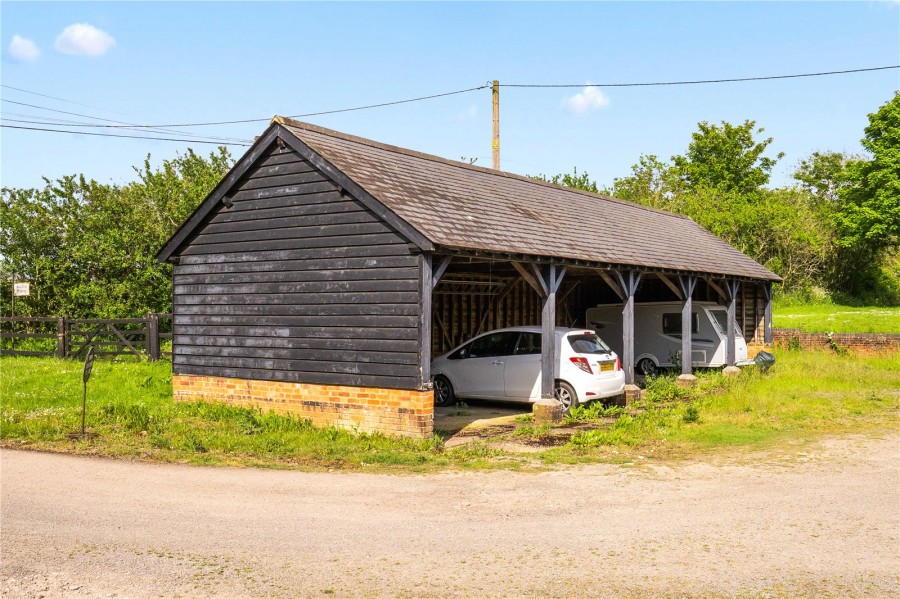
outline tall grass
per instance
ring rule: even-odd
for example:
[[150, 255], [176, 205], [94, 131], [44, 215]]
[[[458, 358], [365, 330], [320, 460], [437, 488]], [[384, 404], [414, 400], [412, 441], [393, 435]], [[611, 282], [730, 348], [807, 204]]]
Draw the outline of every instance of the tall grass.
[[0, 437], [6, 444], [144, 459], [208, 463], [322, 467], [407, 466], [449, 463], [454, 457], [444, 455], [441, 439], [419, 440], [391, 438], [378, 434], [358, 434], [344, 430], [314, 427], [305, 419], [216, 403], [173, 403], [171, 389], [171, 365], [165, 362], [122, 363], [96, 362], [88, 388], [87, 426], [92, 435], [82, 439], [73, 433], [80, 431], [82, 393], [81, 364], [61, 359], [7, 358], [0, 359]]
[[784, 438], [805, 439], [821, 435], [880, 430], [896, 427], [900, 397], [900, 354], [863, 357], [840, 356], [826, 351], [804, 352], [778, 352], [775, 366], [766, 374], [750, 370], [733, 379], [726, 378], [719, 372], [701, 374], [697, 387], [685, 389], [677, 386], [673, 377], [658, 377], [649, 381], [643, 402], [637, 408], [617, 419], [610, 427], [576, 434], [570, 442], [576, 448], [586, 448], [613, 445], [637, 446], [664, 443], [700, 448], [765, 445]]

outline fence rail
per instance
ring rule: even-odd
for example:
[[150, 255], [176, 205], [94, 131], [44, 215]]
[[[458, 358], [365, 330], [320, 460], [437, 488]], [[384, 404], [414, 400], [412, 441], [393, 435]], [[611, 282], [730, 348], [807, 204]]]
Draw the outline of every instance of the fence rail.
[[0, 352], [4, 355], [33, 356], [54, 356], [60, 358], [82, 358], [91, 346], [95, 355], [108, 357], [127, 356], [146, 357], [152, 361], [171, 356], [172, 313], [150, 313], [141, 318], [105, 319], [73, 319], [65, 317], [0, 317]]

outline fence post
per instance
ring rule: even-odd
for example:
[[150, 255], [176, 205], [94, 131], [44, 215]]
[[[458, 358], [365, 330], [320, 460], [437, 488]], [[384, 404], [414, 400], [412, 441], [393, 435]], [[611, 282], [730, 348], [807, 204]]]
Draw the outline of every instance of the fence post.
[[63, 359], [66, 357], [67, 351], [66, 319], [63, 315], [57, 318], [57, 350], [56, 354], [58, 358]]
[[159, 315], [155, 313], [148, 313], [146, 317], [147, 328], [146, 337], [146, 346], [150, 361], [158, 361], [160, 356], [159, 320], [158, 319]]

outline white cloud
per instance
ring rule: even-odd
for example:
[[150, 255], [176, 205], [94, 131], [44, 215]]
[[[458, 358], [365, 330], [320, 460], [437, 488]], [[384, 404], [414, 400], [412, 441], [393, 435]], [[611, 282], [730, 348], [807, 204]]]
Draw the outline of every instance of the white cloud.
[[589, 111], [606, 107], [609, 103], [609, 99], [596, 87], [585, 86], [582, 91], [564, 100], [563, 104], [572, 114], [581, 115]]
[[36, 44], [31, 40], [15, 34], [13, 36], [8, 49], [10, 55], [13, 59], [24, 62], [33, 62], [39, 57], [41, 53]]
[[473, 104], [461, 112], [457, 114], [459, 121], [470, 121], [476, 118], [478, 114], [478, 110], [477, 106]]
[[86, 23], [76, 23], [66, 27], [56, 39], [55, 48], [59, 53], [74, 55], [97, 56], [104, 54], [108, 49], [115, 45], [115, 39], [106, 32]]

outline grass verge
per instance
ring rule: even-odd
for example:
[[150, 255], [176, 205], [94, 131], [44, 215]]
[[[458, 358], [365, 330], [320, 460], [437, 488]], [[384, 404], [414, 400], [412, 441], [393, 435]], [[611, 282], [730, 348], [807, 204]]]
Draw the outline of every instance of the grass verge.
[[[670, 376], [651, 380], [643, 403], [624, 409], [593, 403], [577, 409], [558, 427], [535, 426], [524, 418], [517, 430], [503, 436], [447, 450], [441, 437], [420, 441], [311, 426], [307, 420], [212, 403], [176, 403], [172, 402], [170, 363], [96, 363], [89, 386], [87, 420], [92, 437], [70, 436], [81, 428], [81, 364], [67, 360], [4, 357], [0, 362], [0, 444], [7, 446], [158, 461], [311, 469], [351, 469], [404, 472], [430, 471], [448, 468], [528, 468], [564, 463], [632, 461], [635, 457], [674, 458], [716, 449], [731, 453], [835, 435], [895, 430], [900, 394], [900, 356], [851, 357], [824, 352], [782, 351], [769, 374], [746, 372], [736, 379], [727, 379], [720, 372], [702, 373], [697, 388], [681, 390]], [[529, 440], [561, 439], [560, 444], [537, 452], [519, 453], [509, 449], [510, 442]]]
[[777, 328], [797, 328], [806, 332], [817, 333], [900, 333], [900, 307], [863, 307], [834, 304], [775, 305], [773, 311], [773, 326]]

